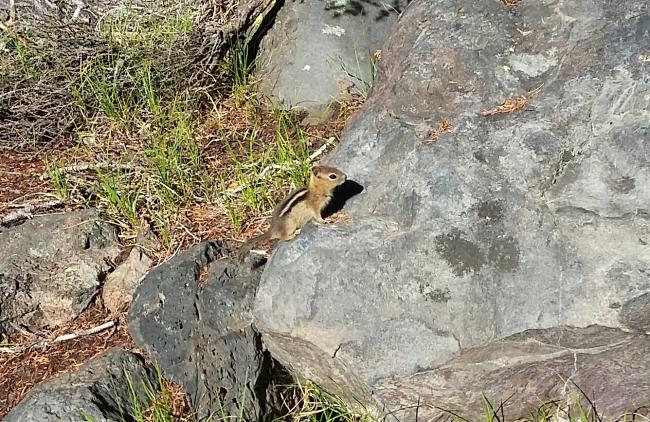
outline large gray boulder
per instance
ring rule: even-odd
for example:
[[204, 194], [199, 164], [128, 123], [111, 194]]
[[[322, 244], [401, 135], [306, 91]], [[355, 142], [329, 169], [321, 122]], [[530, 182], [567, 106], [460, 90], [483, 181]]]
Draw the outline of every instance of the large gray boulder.
[[136, 344], [144, 348], [158, 362], [166, 377], [183, 386], [187, 392], [190, 404], [201, 421], [205, 418], [241, 417], [245, 420], [270, 420], [279, 406], [274, 401], [270, 379], [275, 376], [274, 363], [262, 344], [260, 335], [252, 325], [252, 306], [261, 271], [247, 266], [241, 267], [223, 258], [230, 252], [224, 243], [207, 242], [192, 247], [153, 269], [138, 288], [129, 312], [129, 330]]
[[[589, 413], [594, 410], [590, 402], [595, 403], [595, 411], [612, 421], [625, 411], [648, 415], [650, 398], [650, 368], [646, 361], [650, 350], [650, 336], [627, 333], [621, 330], [599, 326], [582, 328], [557, 327], [541, 330], [531, 330], [473, 349], [465, 350], [457, 357], [437, 368], [410, 376], [400, 376], [381, 381], [375, 387], [375, 395], [390, 406], [398, 420], [414, 420], [417, 414], [427, 420], [444, 416], [447, 411], [456, 411], [469, 420], [483, 420], [487, 397], [495, 409], [502, 405], [506, 420], [517, 420], [540, 408], [563, 415], [572, 407], [574, 419], [578, 414], [577, 401], [581, 401], [584, 410]], [[543, 405], [543, 400], [557, 399], [559, 402]], [[430, 404], [439, 404], [440, 408], [430, 408]]]
[[11, 227], [0, 227], [0, 317], [0, 334], [10, 329], [13, 323], [35, 331], [47, 327], [53, 327], [71, 320], [84, 310], [99, 291], [101, 281], [111, 268], [110, 264], [120, 253], [115, 227], [100, 218], [96, 210], [91, 209], [66, 213], [36, 216], [20, 225]]
[[[650, 19], [646, 0], [612, 3], [605, 0], [523, 2], [510, 8], [499, 2], [416, 1], [404, 11], [384, 51], [378, 81], [360, 116], [349, 124], [341, 144], [330, 160], [365, 188], [345, 205], [353, 223], [335, 228], [307, 228], [292, 242], [280, 243], [263, 275], [255, 306], [256, 323], [275, 357], [332, 388], [342, 385], [362, 396], [382, 385], [375, 396], [389, 406], [405, 403], [397, 381], [428, 369], [443, 367], [469, 349], [487, 345], [526, 330], [597, 325], [635, 332], [637, 349], [647, 347], [650, 281], [650, 78], [648, 54]], [[541, 90], [522, 110], [485, 117], [482, 112], [497, 108], [505, 98], [522, 96], [542, 85]], [[432, 143], [425, 142], [445, 119], [455, 127]], [[420, 382], [423, 393], [445, 405], [445, 398], [432, 392], [442, 384]], [[597, 365], [585, 366], [582, 380], [589, 384]], [[635, 395], [650, 400], [649, 385], [641, 383]], [[574, 348], [591, 348], [589, 336]], [[334, 366], [336, 383], [327, 381]], [[550, 366], [549, 371], [563, 372], [564, 367]], [[623, 410], [613, 405], [610, 412]]]
[[352, 89], [365, 93], [371, 85], [374, 75], [373, 54], [383, 46], [401, 10], [408, 4], [409, 0], [396, 0], [388, 2], [362, 2], [351, 0], [302, 1], [290, 0], [284, 2], [267, 34], [262, 39], [256, 62], [261, 91], [288, 107], [315, 110], [327, 105], [334, 100], [340, 100], [345, 90]]
[[135, 420], [134, 409], [147, 407], [150, 402], [149, 393], [156, 393], [160, 387], [155, 369], [135, 354], [116, 348], [112, 348], [73, 371], [44, 382], [37, 386], [14, 408], [5, 417], [4, 422], [30, 422], [37, 421], [44, 422], [75, 421], [91, 420], [95, 422], [118, 422]]

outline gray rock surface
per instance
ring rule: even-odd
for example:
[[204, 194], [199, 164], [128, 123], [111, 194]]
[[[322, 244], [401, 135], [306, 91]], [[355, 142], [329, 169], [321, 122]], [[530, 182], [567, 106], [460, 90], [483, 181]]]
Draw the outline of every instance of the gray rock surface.
[[131, 302], [133, 295], [149, 269], [153, 263], [153, 252], [156, 247], [156, 239], [152, 232], [148, 229], [138, 232], [135, 244], [129, 253], [128, 257], [112, 272], [106, 278], [102, 287], [102, 301], [104, 305], [111, 313], [115, 314], [124, 309], [127, 304]]
[[441, 404], [446, 411], [456, 411], [469, 420], [480, 420], [484, 418], [485, 397], [489, 398], [495, 409], [502, 404], [506, 420], [520, 420], [542, 405], [542, 398], [552, 398], [564, 401], [545, 408], [553, 413], [559, 405], [565, 407], [560, 412], [566, 412], [569, 404], [577, 413], [576, 400], [581, 400], [585, 410], [591, 411], [589, 401], [593, 401], [599, 414], [610, 420], [622, 415], [623, 410], [648, 415], [650, 399], [650, 367], [647, 363], [647, 357], [650, 352], [650, 337], [646, 335], [635, 335], [616, 329], [597, 326], [583, 328], [558, 327], [544, 330], [530, 330], [478, 348], [465, 351], [439, 368], [406, 377], [397, 377], [382, 381], [375, 386], [375, 395], [386, 403], [391, 403], [391, 409], [398, 420], [415, 420], [416, 407], [421, 421], [444, 416], [444, 411], [426, 406], [413, 407], [418, 401], [423, 404]]
[[211, 242], [196, 245], [153, 269], [138, 288], [129, 312], [129, 330], [136, 343], [147, 350], [160, 366], [166, 377], [185, 387], [192, 407], [197, 411], [199, 418], [233, 416], [243, 415], [243, 420], [269, 420], [275, 408], [269, 386], [274, 367], [269, 354], [264, 350], [259, 334], [252, 325], [252, 306], [261, 271], [236, 265], [220, 258], [229, 252], [224, 244]]
[[[509, 9], [500, 2], [415, 1], [404, 11], [383, 53], [378, 81], [360, 116], [348, 125], [343, 141], [327, 163], [341, 168], [365, 190], [345, 204], [353, 223], [336, 228], [307, 228], [293, 241], [280, 244], [264, 272], [256, 300], [254, 319], [273, 355], [331, 388], [329, 367], [341, 368], [335, 381], [363, 395], [381, 385], [389, 394], [377, 397], [392, 405], [390, 383], [429, 369], [444, 367], [468, 349], [483, 346], [527, 330], [597, 325], [646, 332], [650, 286], [650, 75], [648, 54], [650, 19], [647, 2], [640, 0], [619, 3], [597, 0], [523, 2]], [[541, 91], [523, 110], [487, 117], [481, 113], [498, 107], [505, 98], [521, 96], [541, 86]], [[430, 144], [425, 142], [444, 119], [455, 127]], [[594, 363], [582, 376], [588, 389], [598, 368]], [[636, 397], [650, 398], [646, 385], [640, 385]], [[646, 347], [645, 335], [637, 333], [636, 348]], [[560, 370], [549, 359], [547, 370]], [[439, 384], [420, 381], [422, 388]]]
[[[137, 397], [138, 404], [144, 408], [150, 403], [145, 388], [154, 392], [159, 390], [158, 378], [153, 367], [134, 354], [117, 348], [112, 348], [73, 371], [44, 382], [37, 386], [14, 408], [5, 417], [4, 422], [34, 422], [84, 421], [86, 415], [96, 422], [117, 422], [134, 420], [132, 393]], [[129, 380], [134, 387], [130, 390], [128, 386]]]
[[353, 0], [321, 1], [305, 1], [287, 0], [279, 11], [271, 28], [262, 40], [257, 58], [258, 73], [261, 91], [287, 106], [314, 110], [326, 105], [333, 100], [341, 98], [341, 92], [353, 87], [362, 91], [367, 91], [372, 81], [373, 74], [371, 60], [375, 51], [380, 49], [388, 37], [400, 11], [408, 4], [408, 0], [395, 0], [388, 2], [361, 2]]
[[99, 290], [101, 280], [110, 269], [109, 263], [119, 255], [119, 245], [114, 227], [100, 218], [94, 209], [74, 212], [37, 216], [18, 226], [0, 228], [0, 311], [0, 333], [10, 330], [11, 324], [17, 324], [34, 331], [47, 327], [53, 327], [72, 319], [85, 309]]

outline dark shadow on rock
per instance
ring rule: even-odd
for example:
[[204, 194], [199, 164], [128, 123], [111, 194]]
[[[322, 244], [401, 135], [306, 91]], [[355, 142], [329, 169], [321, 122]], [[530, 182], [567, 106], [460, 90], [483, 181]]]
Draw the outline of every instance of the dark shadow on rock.
[[632, 330], [642, 332], [650, 332], [650, 293], [646, 293], [631, 299], [624, 303], [619, 314], [619, 320], [623, 325]]
[[[284, 386], [293, 385], [295, 381], [289, 370], [272, 357], [271, 353], [267, 350], [264, 350], [263, 355], [260, 372], [253, 386], [254, 391], [258, 401], [258, 405], [263, 415], [280, 414], [284, 414], [284, 409], [286, 405], [278, 394], [269, 394], [279, 386]], [[262, 341], [262, 337], [259, 333], [257, 336], [257, 345], [260, 351], [265, 348]]]
[[257, 254], [251, 254], [250, 257], [250, 266], [251, 270], [255, 270], [263, 266], [267, 263], [268, 259], [268, 258], [265, 257]]
[[251, 37], [247, 47], [247, 58], [248, 64], [255, 66], [256, 60], [262, 39], [273, 26], [276, 20], [278, 13], [285, 4], [285, 0], [278, 0], [263, 18], [259, 26], [259, 27]]
[[323, 218], [329, 217], [339, 211], [343, 208], [347, 200], [360, 193], [363, 191], [363, 186], [352, 180], [347, 180], [344, 184], [337, 188], [332, 199], [322, 212]]

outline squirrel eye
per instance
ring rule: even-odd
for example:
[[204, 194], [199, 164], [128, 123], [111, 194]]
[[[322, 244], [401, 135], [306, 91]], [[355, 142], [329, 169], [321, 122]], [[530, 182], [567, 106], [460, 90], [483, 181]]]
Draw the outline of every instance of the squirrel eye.
[[332, 180], [335, 180], [337, 177], [337, 175], [333, 173], [329, 174], [329, 178]]

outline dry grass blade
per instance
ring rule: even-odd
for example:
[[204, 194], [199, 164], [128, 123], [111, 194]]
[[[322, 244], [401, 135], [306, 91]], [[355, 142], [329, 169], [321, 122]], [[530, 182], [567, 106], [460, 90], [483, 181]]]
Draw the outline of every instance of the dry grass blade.
[[499, 114], [511, 113], [512, 112], [521, 109], [527, 105], [530, 100], [538, 95], [541, 90], [542, 86], [540, 86], [530, 91], [526, 94], [515, 98], [506, 98], [499, 107], [492, 110], [485, 111], [481, 114], [484, 116], [491, 116]]
[[438, 124], [438, 126], [429, 137], [428, 139], [423, 142], [426, 144], [430, 144], [436, 142], [441, 135], [453, 129], [453, 124], [447, 120], [444, 120]]
[[524, 28], [516, 28], [517, 31], [523, 36], [525, 36], [529, 35], [534, 31], [530, 30], [527, 30]]

